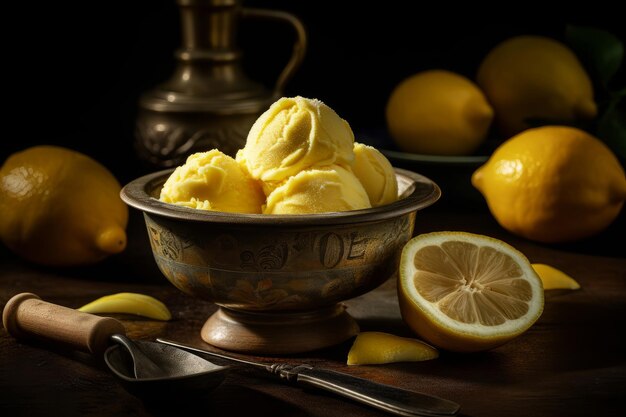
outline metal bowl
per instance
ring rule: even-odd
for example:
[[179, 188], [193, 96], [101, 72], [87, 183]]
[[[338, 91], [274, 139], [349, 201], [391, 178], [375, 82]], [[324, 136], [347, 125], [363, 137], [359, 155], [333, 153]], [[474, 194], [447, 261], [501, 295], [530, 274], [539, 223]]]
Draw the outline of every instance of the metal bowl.
[[[343, 212], [303, 215], [277, 215], [243, 214], [197, 210], [161, 202], [158, 198], [162, 186], [173, 170], [157, 172], [134, 180], [122, 189], [121, 197], [128, 205], [143, 211], [153, 254], [159, 268], [171, 283], [185, 293], [215, 302], [222, 308], [208, 320], [201, 334], [205, 341], [230, 350], [260, 353], [290, 353], [320, 348], [345, 340], [359, 329], [338, 303], [368, 292], [392, 277], [397, 271], [401, 249], [412, 236], [417, 211], [436, 202], [441, 195], [439, 187], [426, 177], [403, 169], [396, 169], [400, 199], [394, 203], [376, 208]], [[333, 339], [333, 341], [313, 343], [309, 334], [317, 331], [319, 338]], [[297, 343], [280, 341], [282, 337], [303, 339]], [[251, 339], [246, 341], [231, 341], [233, 337]], [[290, 346], [277, 348], [277, 341]]]

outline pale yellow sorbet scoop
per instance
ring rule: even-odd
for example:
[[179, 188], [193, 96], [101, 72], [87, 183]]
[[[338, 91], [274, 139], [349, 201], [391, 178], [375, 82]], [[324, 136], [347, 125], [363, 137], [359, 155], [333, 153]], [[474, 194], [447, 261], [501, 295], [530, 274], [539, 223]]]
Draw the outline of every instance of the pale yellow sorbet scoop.
[[365, 189], [369, 197], [372, 206], [376, 207], [391, 203], [397, 200], [398, 196], [398, 189], [397, 180], [392, 165], [383, 154], [373, 147], [359, 143], [355, 143], [354, 148], [355, 160], [352, 166], [352, 170]]
[[354, 158], [353, 150], [354, 136], [349, 124], [337, 115], [334, 110], [318, 100], [298, 96], [292, 98], [284, 97], [278, 100], [264, 113], [259, 117], [250, 130], [245, 147], [237, 155], [237, 161], [244, 166], [253, 178], [268, 182], [280, 182], [307, 169], [335, 164], [350, 165]]
[[215, 149], [207, 152], [197, 153], [189, 156], [185, 164], [177, 168], [170, 176], [163, 186], [160, 196], [160, 201], [198, 209], [243, 213], [261, 213], [265, 198], [259, 183], [250, 178], [233, 158]]
[[337, 165], [332, 165], [303, 171], [289, 178], [285, 183], [274, 190], [267, 198], [267, 204], [263, 212], [267, 214], [302, 214], [336, 212], [362, 209], [371, 207], [367, 193], [355, 175], [349, 170]]

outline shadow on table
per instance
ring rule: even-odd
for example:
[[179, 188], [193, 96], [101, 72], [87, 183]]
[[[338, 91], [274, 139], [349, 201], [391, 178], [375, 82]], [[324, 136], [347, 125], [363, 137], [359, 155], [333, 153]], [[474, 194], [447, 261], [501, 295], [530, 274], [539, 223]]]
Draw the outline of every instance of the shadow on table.
[[239, 385], [227, 379], [225, 383], [206, 395], [192, 399], [168, 398], [155, 401], [144, 401], [144, 406], [152, 415], [160, 417], [171, 416], [197, 415], [199, 410], [204, 415], [213, 417], [220, 416], [227, 416], [254, 415], [255, 417], [308, 416], [307, 412], [280, 399], [249, 387]]

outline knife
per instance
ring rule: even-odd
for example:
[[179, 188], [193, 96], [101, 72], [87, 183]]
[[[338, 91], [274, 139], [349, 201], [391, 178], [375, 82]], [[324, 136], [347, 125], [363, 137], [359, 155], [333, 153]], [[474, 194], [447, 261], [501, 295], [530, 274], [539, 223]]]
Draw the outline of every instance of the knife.
[[282, 380], [303, 387], [309, 387], [328, 391], [387, 412], [402, 416], [415, 416], [436, 417], [456, 415], [460, 408], [459, 404], [442, 398], [378, 383], [343, 373], [315, 367], [307, 364], [295, 364], [279, 363], [269, 364], [241, 359], [218, 353], [213, 352], [182, 343], [157, 337], [157, 342], [180, 348], [189, 351], [219, 358], [228, 361], [246, 365], [278, 376]]

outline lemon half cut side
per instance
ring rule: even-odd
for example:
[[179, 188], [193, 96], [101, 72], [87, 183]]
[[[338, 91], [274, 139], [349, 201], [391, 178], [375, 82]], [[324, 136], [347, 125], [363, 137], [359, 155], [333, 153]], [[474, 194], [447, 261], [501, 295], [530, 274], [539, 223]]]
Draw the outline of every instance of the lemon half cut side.
[[422, 338], [435, 346], [452, 351], [469, 352], [490, 349], [506, 343], [526, 331], [540, 316], [544, 303], [542, 282], [526, 257], [520, 252], [506, 243], [490, 237], [462, 232], [436, 232], [417, 236], [410, 240], [403, 249], [399, 273], [398, 294], [403, 320]]

